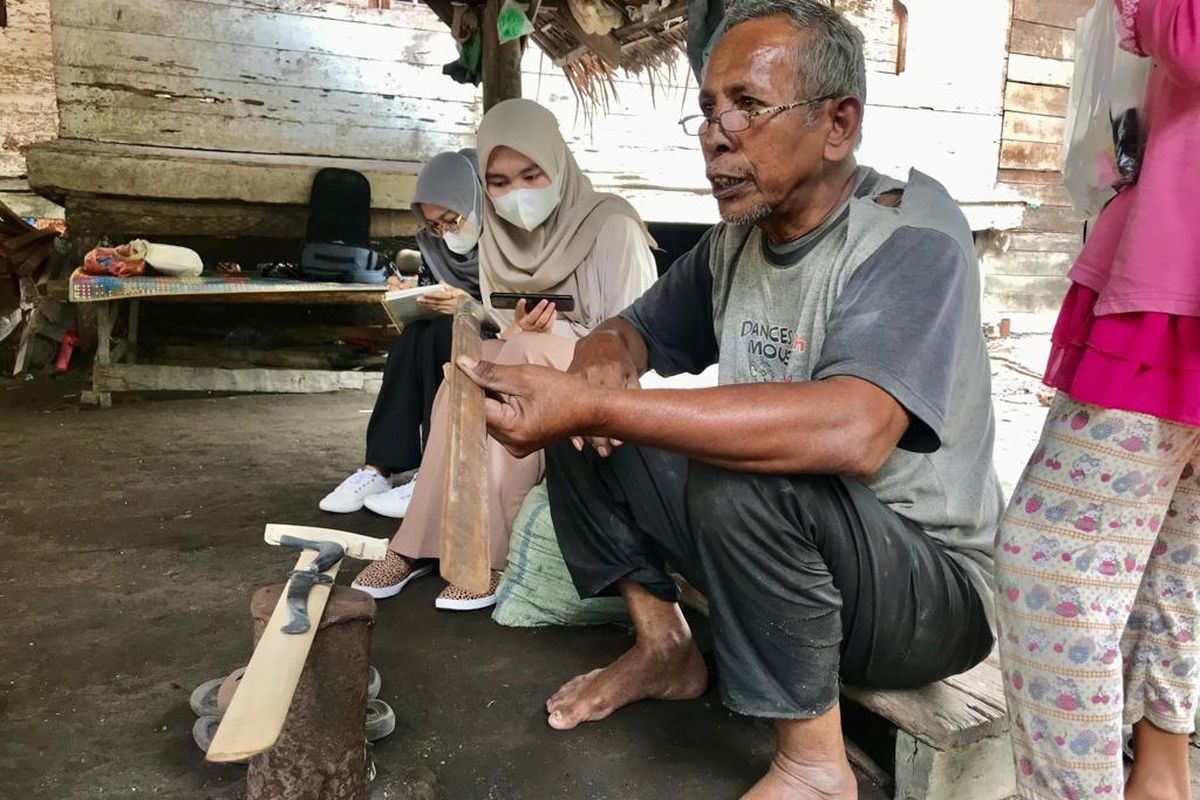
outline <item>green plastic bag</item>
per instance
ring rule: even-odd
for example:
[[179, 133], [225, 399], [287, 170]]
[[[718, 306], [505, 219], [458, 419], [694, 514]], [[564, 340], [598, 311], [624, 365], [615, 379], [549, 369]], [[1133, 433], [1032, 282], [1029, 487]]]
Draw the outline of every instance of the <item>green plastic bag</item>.
[[524, 6], [514, 0], [505, 0], [497, 19], [497, 25], [500, 45], [531, 34], [534, 30], [533, 25], [526, 15]]

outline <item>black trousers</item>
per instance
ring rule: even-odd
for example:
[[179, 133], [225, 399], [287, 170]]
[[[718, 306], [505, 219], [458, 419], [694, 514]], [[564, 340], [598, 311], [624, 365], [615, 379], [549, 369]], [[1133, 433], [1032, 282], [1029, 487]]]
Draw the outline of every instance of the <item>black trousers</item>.
[[382, 385], [374, 406], [368, 427], [365, 462], [390, 473], [418, 468], [430, 425], [430, 416], [435, 395], [444, 377], [443, 365], [450, 360], [453, 318], [447, 314], [435, 318], [408, 323], [390, 348], [383, 375]]
[[850, 683], [880, 688], [917, 687], [966, 670], [986, 658], [994, 644], [982, 601], [963, 572], [938, 542], [881, 503], [862, 483], [834, 476], [788, 476], [740, 473], [655, 450], [625, 444], [606, 460], [565, 443], [547, 448], [547, 477], [552, 516], [565, 560], [581, 597], [614, 593], [617, 581], [632, 580], [659, 598], [675, 601], [676, 589], [663, 566], [668, 563], [708, 597], [718, 676], [725, 705], [742, 714], [775, 718], [813, 718], [831, 709], [838, 699], [839, 676]]

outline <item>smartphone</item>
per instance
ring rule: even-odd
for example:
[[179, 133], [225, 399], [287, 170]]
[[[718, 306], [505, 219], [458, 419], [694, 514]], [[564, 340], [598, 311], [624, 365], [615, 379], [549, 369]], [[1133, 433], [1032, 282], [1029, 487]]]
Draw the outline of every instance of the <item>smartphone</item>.
[[511, 310], [516, 308], [517, 302], [523, 298], [526, 302], [526, 312], [531, 311], [540, 301], [545, 300], [554, 304], [557, 312], [572, 312], [575, 306], [574, 299], [571, 295], [561, 294], [526, 293], [494, 292], [489, 295], [492, 306], [497, 309]]

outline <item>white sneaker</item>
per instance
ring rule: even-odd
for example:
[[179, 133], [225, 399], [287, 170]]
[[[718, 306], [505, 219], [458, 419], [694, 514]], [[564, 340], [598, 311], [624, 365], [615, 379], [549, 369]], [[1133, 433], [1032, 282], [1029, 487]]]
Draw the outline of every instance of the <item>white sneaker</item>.
[[391, 488], [391, 481], [373, 470], [359, 469], [348, 477], [336, 488], [319, 502], [319, 509], [335, 513], [350, 513], [360, 510], [364, 504], [364, 500], [371, 496], [386, 492]]
[[399, 519], [404, 518], [414, 493], [416, 484], [416, 476], [410, 481], [387, 491], [366, 497], [363, 504], [368, 509], [380, 515]]

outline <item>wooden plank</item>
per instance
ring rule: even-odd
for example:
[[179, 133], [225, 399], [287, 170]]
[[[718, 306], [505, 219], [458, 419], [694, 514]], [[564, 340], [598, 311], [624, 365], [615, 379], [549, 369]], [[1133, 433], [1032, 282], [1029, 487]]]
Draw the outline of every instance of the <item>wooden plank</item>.
[[997, 186], [1010, 190], [1026, 201], [1046, 206], [1060, 206], [1065, 207], [1071, 205], [1071, 200], [1064, 186], [1047, 183], [1043, 184], [1031, 183], [1008, 183], [998, 182]]
[[1060, 117], [1066, 116], [1069, 91], [1065, 88], [1052, 86], [1041, 86], [1009, 81], [1004, 89], [1004, 110], [1009, 111], [1016, 111]]
[[1003, 119], [1003, 129], [1002, 138], [1006, 140], [1046, 143], [1061, 145], [1064, 140], [1065, 120], [1061, 118], [1011, 111], [1005, 111]]
[[5, 113], [0, 115], [0, 136], [5, 138], [4, 147], [13, 150], [30, 143], [53, 138], [58, 120], [53, 108], [45, 109], [10, 108], [5, 108]]
[[994, 664], [985, 661], [954, 681], [943, 681], [916, 689], [896, 690], [876, 690], [844, 686], [842, 692], [847, 697], [907, 732], [921, 742], [941, 751], [1008, 733], [1008, 719], [1005, 711], [999, 671]]
[[997, 309], [1029, 312], [1056, 311], [1060, 306], [1071, 282], [1065, 277], [1030, 277], [989, 275], [984, 278], [984, 294], [991, 306]]
[[26, 371], [31, 354], [34, 338], [40, 327], [42, 315], [34, 308], [25, 314], [24, 327], [19, 338], [14, 360], [12, 376], [16, 377]]
[[1023, 54], [1047, 58], [1060, 59], [1070, 61], [1074, 59], [1074, 34], [1072, 30], [1030, 22], [1018, 19], [1013, 21], [1010, 34], [1009, 49], [1011, 53]]
[[60, 220], [64, 218], [64, 209], [58, 205], [29, 191], [15, 192], [0, 190], [0, 202], [9, 208], [19, 216], [37, 219], [55, 219]]
[[1010, 250], [1006, 252], [986, 253], [980, 257], [980, 268], [984, 274], [1037, 277], [1064, 277], [1075, 261], [1075, 255], [1068, 252], [1043, 252]]
[[1026, 211], [1020, 228], [1025, 231], [1078, 234], [1082, 232], [1084, 223], [1072, 208], [1046, 206], [1038, 208], [1030, 208]]
[[140, 329], [140, 302], [136, 300], [131, 300], [128, 305], [127, 334], [126, 339], [128, 347], [128, 352], [125, 359], [127, 363], [137, 363]]
[[1013, 184], [1029, 183], [1045, 185], [1063, 186], [1062, 174], [1057, 171], [1025, 170], [1016, 169], [1000, 169], [997, 178], [999, 182]]
[[[179, 49], [188, 43], [143, 32], [106, 32], [102, 36], [92, 29], [60, 27], [55, 32], [54, 65], [58, 70], [60, 84], [71, 77], [61, 69], [94, 70], [96, 82], [116, 82], [106, 76], [115, 73], [133, 73], [147, 80], [166, 76], [200, 81], [217, 80], [239, 83], [246, 92], [267, 85], [355, 92], [392, 100], [397, 97], [453, 100], [469, 102], [475, 99], [478, 91], [473, 86], [454, 83], [440, 74], [440, 65], [406, 60], [405, 31], [398, 31], [397, 54], [393, 61], [373, 61], [341, 56], [318, 56], [266, 48], [249, 48], [224, 42], [212, 42]], [[430, 54], [428, 61], [452, 60], [455, 55], [452, 46], [449, 51]]]
[[379, 5], [341, 0], [334, 2], [314, 2], [310, 0], [196, 0], [233, 8], [266, 11], [274, 14], [340, 20], [423, 30], [444, 34], [446, 29], [439, 19], [421, 3], [391, 3], [387, 0], [379, 0]]
[[[51, 54], [51, 27], [48, 0], [6, 0], [7, 19], [0, 27], [0, 94], [3, 111], [0, 115], [0, 176], [18, 176], [26, 174], [26, 164], [20, 149], [32, 143], [53, 138], [57, 130], [57, 122]], [[19, 198], [0, 197], [0, 203], [12, 200], [14, 205], [20, 204]], [[20, 213], [45, 209], [33, 209], [26, 202]]]
[[[106, 235], [111, 238], [184, 237], [234, 238], [242, 236], [288, 239], [303, 238], [309, 210], [301, 206], [232, 203], [227, 204], [175, 201], [103, 198], [86, 195], [74, 195], [67, 199], [72, 232], [93, 238]], [[408, 210], [375, 209], [371, 215], [371, 236], [375, 238], [414, 236], [420, 224]]]
[[440, 573], [449, 583], [484, 595], [490, 586], [487, 432], [483, 390], [454, 366], [460, 357], [480, 358], [480, 322], [471, 311], [472, 302], [462, 301], [454, 315], [451, 359], [445, 400], [449, 408], [445, 485], [440, 536], [441, 550]]
[[1082, 244], [1082, 238], [1081, 233], [1045, 233], [1015, 231], [1002, 234], [1005, 238], [1001, 245], [1013, 251], [1044, 252], [1059, 252], [1072, 254], [1077, 254]]
[[[53, 139], [58, 129], [58, 117], [54, 110], [44, 111], [36, 111], [10, 110], [6, 108], [0, 116], [0, 147], [4, 152], [12, 154], [15, 158], [20, 159], [22, 148], [34, 143]], [[10, 171], [3, 174], [12, 174]]]
[[1074, 30], [1078, 18], [1084, 15], [1093, 5], [1092, 0], [1013, 0], [1013, 19], [1042, 24]]
[[[232, 293], [216, 295], [166, 295], [143, 299], [157, 302], [178, 303], [210, 303], [214, 302], [238, 304], [333, 305], [360, 305], [372, 307], [379, 307], [385, 290], [382, 286], [379, 290], [361, 289], [346, 291], [269, 292], [265, 293]], [[384, 313], [380, 307], [381, 317]]]
[[[320, 56], [340, 56], [375, 61], [394, 62], [399, 52], [405, 52], [408, 59], [425, 58], [431, 67], [447, 52], [454, 53], [453, 40], [446, 36], [444, 28], [419, 31], [406, 41], [405, 26], [369, 22], [295, 15], [282, 16], [276, 12], [194, 0], [128, 0], [119, 4], [104, 0], [50, 0], [55, 27], [87, 28], [104, 32], [133, 32], [152, 33], [179, 40], [179, 48], [202, 46], [208, 42], [222, 42], [249, 48], [266, 48]], [[411, 11], [435, 22], [433, 13], [419, 8]]]
[[347, 390], [377, 391], [382, 379], [380, 373], [283, 369], [234, 369], [136, 364], [98, 364], [93, 367], [94, 390], [98, 392], [139, 391], [203, 391], [291, 393], [317, 393]]
[[1002, 141], [1000, 152], [1000, 168], [1027, 169], [1058, 170], [1062, 162], [1062, 149], [1060, 145], [1044, 143], [1023, 141]]
[[111, 337], [115, 322], [120, 310], [120, 303], [106, 303], [100, 305], [97, 312], [98, 330], [97, 350], [95, 356], [95, 368], [112, 365], [111, 353]]
[[[267, 84], [253, 85], [242, 80], [156, 74], [86, 67], [59, 66], [57, 72], [59, 79], [58, 107], [80, 106], [86, 109], [116, 107], [168, 117], [183, 113], [223, 117], [235, 122], [263, 118], [344, 126], [349, 118], [364, 128], [407, 129], [457, 133], [473, 127], [478, 104], [473, 96], [453, 100], [425, 98], [323, 87], [319, 89]], [[150, 124], [163, 125], [161, 119]]]
[[23, 176], [27, 173], [26, 161], [25, 157], [19, 152], [6, 152], [0, 148], [0, 176]]
[[412, 162], [258, 154], [146, 147], [62, 139], [34, 146], [25, 153], [30, 163], [29, 183], [35, 191], [50, 196], [68, 194], [107, 194], [192, 201], [213, 200], [307, 206], [315, 173], [324, 166], [354, 169], [364, 173], [371, 183], [373, 208], [407, 210], [421, 164]]
[[201, 114], [178, 112], [166, 118], [150, 113], [130, 114], [126, 108], [62, 106], [60, 110], [61, 129], [73, 137], [104, 142], [181, 148], [204, 148], [247, 153], [287, 153], [334, 157], [342, 157], [355, 153], [371, 153], [373, 157], [398, 160], [413, 159], [423, 163], [439, 152], [471, 146], [475, 134], [466, 125], [457, 133], [426, 132], [418, 127], [406, 130], [387, 129], [343, 123], [319, 123], [271, 119], [263, 117], [245, 119], [232, 126], [229, 119]]
[[1070, 61], [1019, 54], [1012, 54], [1009, 59], [1007, 77], [1011, 81], [1033, 84], [1069, 87], [1073, 76], [1074, 64]]

